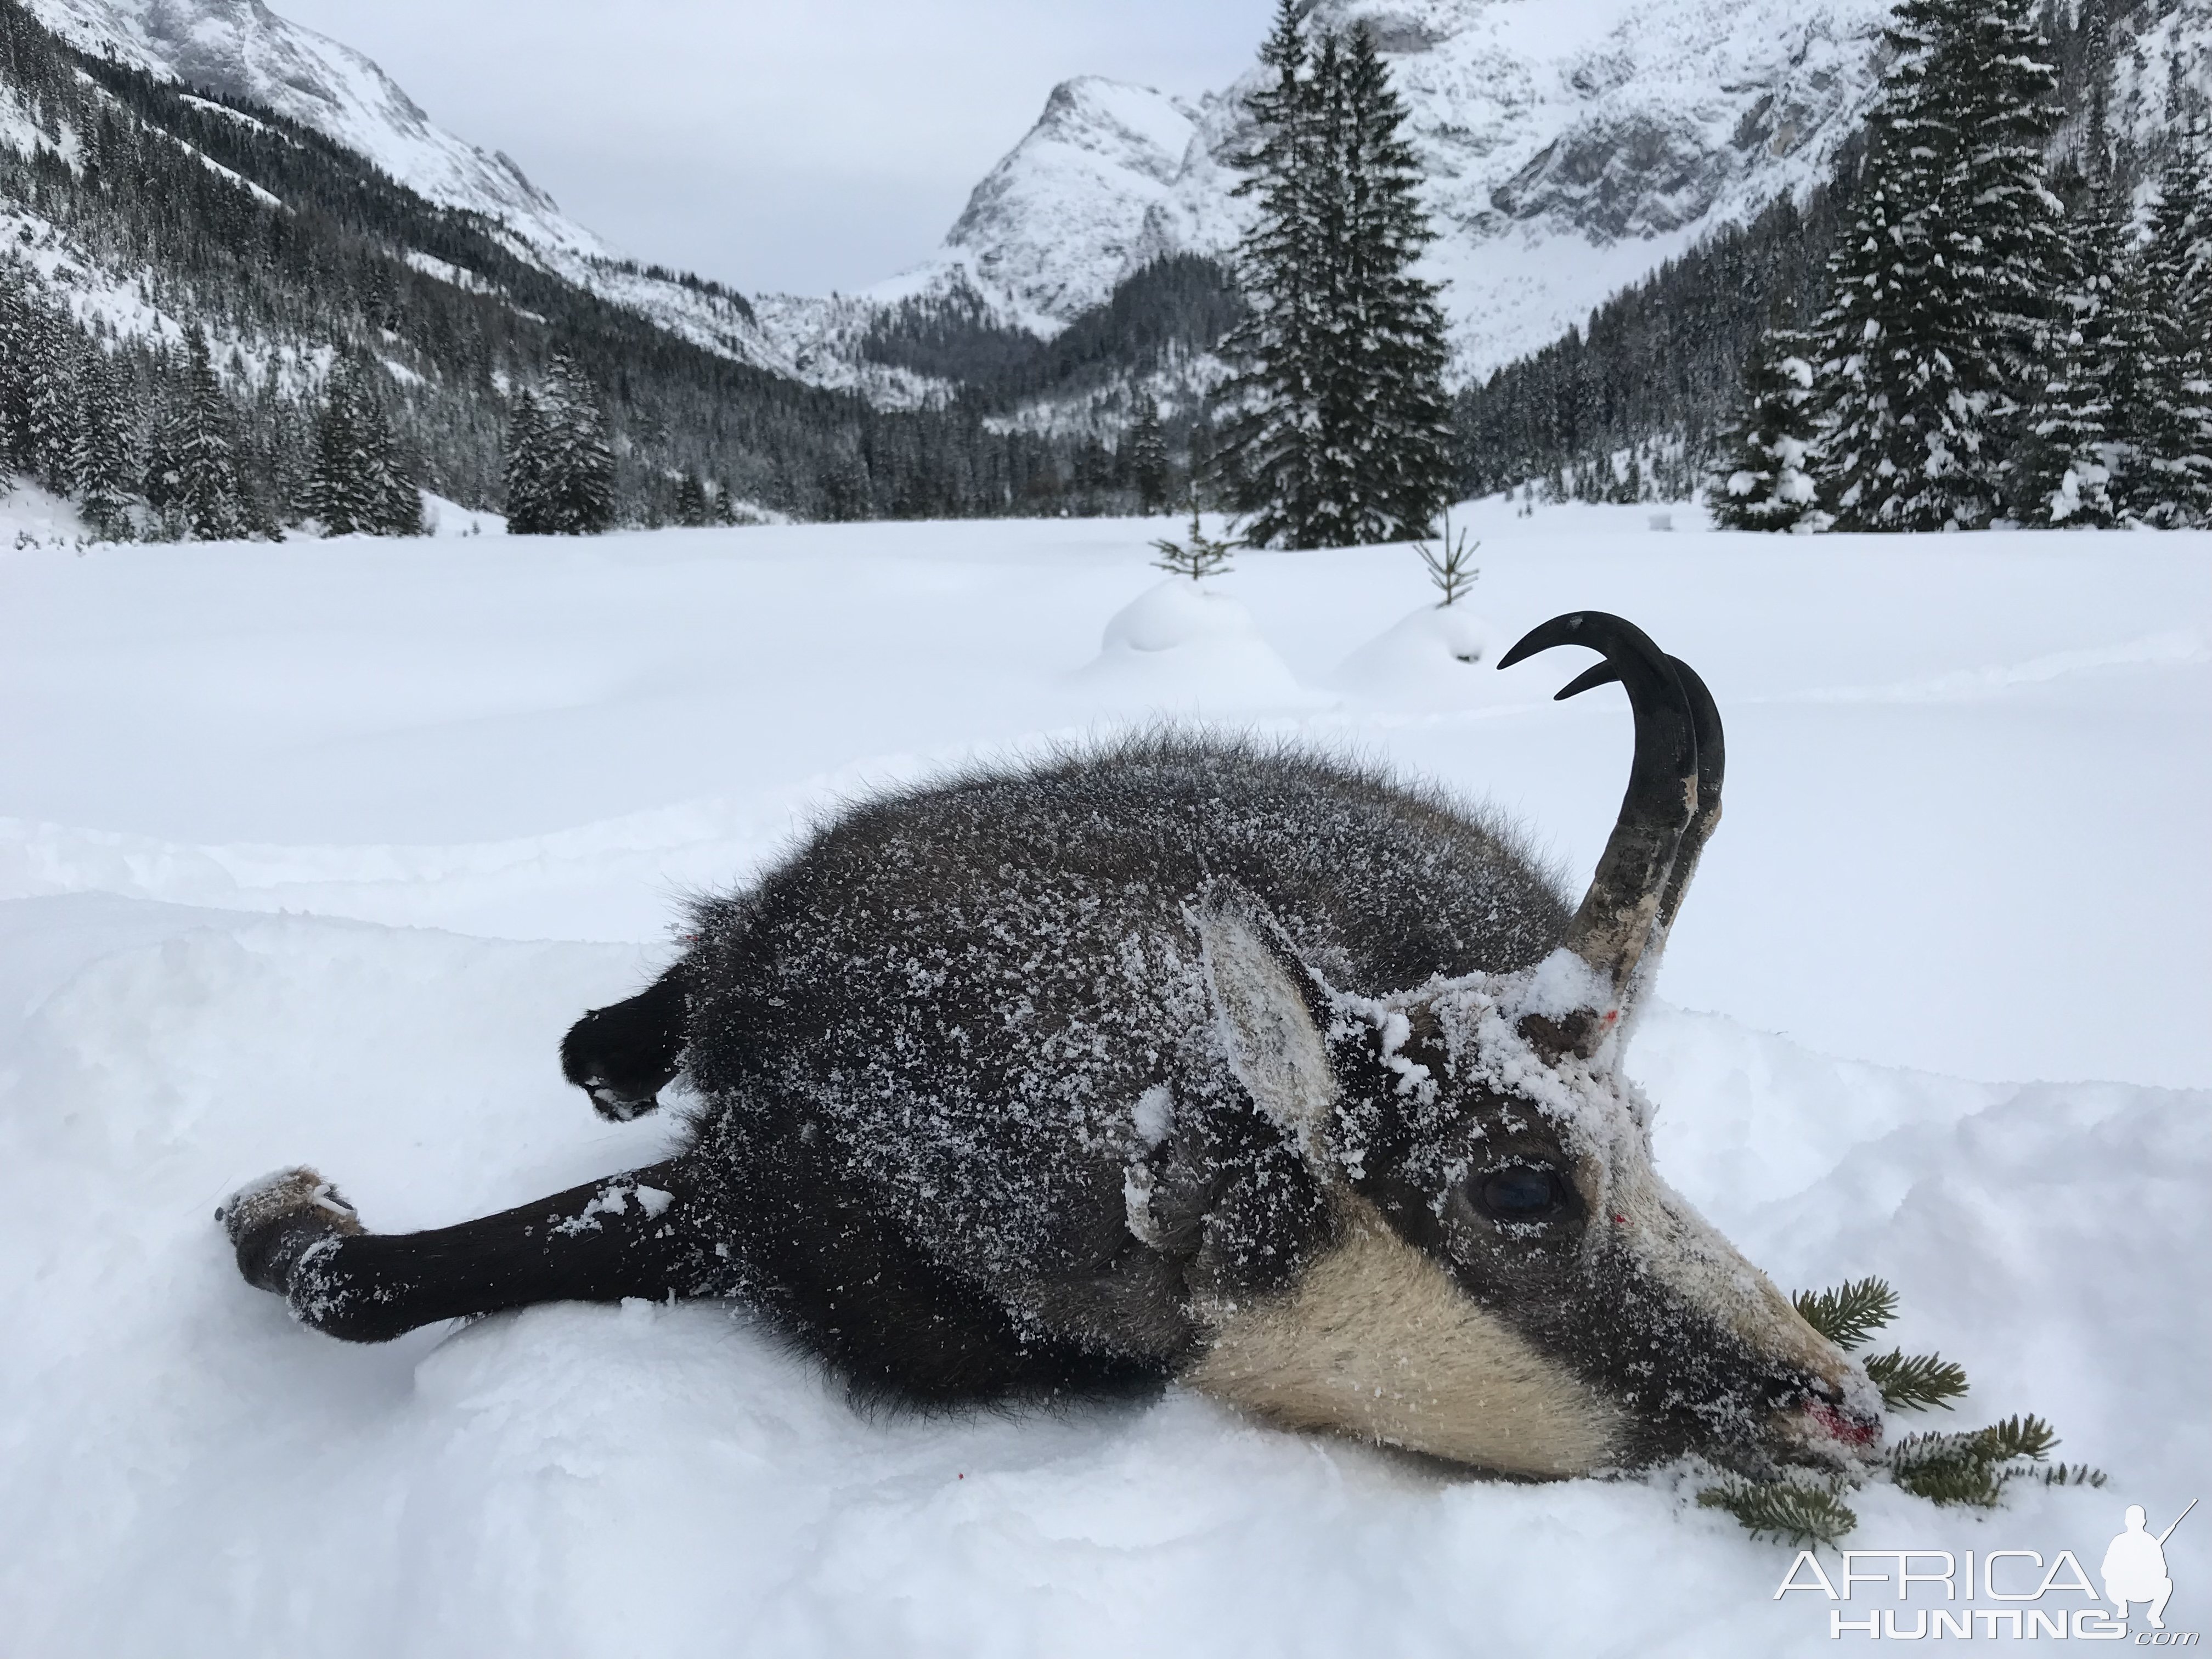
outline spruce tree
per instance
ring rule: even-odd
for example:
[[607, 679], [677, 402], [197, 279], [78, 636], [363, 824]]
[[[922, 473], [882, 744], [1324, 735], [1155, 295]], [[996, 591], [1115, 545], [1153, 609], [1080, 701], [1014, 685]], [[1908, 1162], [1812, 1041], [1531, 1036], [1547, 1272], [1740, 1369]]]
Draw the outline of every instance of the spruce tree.
[[[2088, 183], [2070, 230], [2071, 283], [2048, 335], [2042, 387], [2024, 420], [2013, 456], [2014, 516], [2025, 525], [2109, 527], [2118, 517], [2112, 477], [2116, 453], [2112, 397], [2117, 357], [2127, 337], [2118, 316], [2129, 232], [2126, 198], [2114, 179], [2107, 130], [2106, 88], [2096, 86], [2083, 150]], [[2101, 19], [2101, 7], [2094, 7], [2093, 29]]]
[[103, 539], [130, 540], [135, 530], [131, 509], [139, 479], [137, 434], [133, 410], [135, 389], [129, 371], [120, 362], [95, 356], [86, 374], [74, 471], [79, 486], [82, 514]]
[[566, 356], [555, 356], [546, 400], [551, 414], [548, 481], [553, 528], [568, 534], [599, 534], [611, 528], [614, 514], [614, 461], [596, 393]]
[[1814, 373], [1802, 337], [1779, 325], [1770, 327], [1745, 369], [1746, 412], [1730, 440], [1718, 478], [1707, 495], [1715, 521], [1725, 528], [1746, 531], [1814, 530], [1824, 526], [1826, 516], [1819, 510], [1810, 456], [1819, 432], [1813, 400]]
[[1164, 511], [1169, 500], [1170, 457], [1157, 401], [1148, 397], [1139, 401], [1127, 439], [1129, 478], [1137, 495], [1140, 512], [1147, 516]]
[[2004, 498], [2005, 444], [2034, 385], [2034, 368], [2061, 263], [2057, 203], [2044, 182], [2042, 149], [2055, 118], [2048, 52], [2022, 0], [1904, 0], [1886, 33], [1893, 60], [1869, 126], [1869, 149], [1855, 221], [1830, 262], [1831, 305], [1817, 327], [1816, 386], [1824, 411], [1818, 476], [1838, 528], [1875, 530], [1971, 528], [1989, 522]]
[[[30, 386], [31, 311], [21, 279], [11, 264], [0, 261], [0, 476], [24, 467], [22, 431]], [[4, 477], [0, 477], [0, 493], [4, 493]]]
[[192, 540], [216, 540], [239, 537], [246, 528], [229, 416], [204, 330], [195, 323], [186, 338], [187, 358], [177, 398], [178, 425], [173, 463], [177, 475], [175, 503], [182, 530]]
[[2035, 19], [2034, 0], [1971, 0], [1960, 91], [1960, 150], [1952, 161], [1943, 209], [1947, 257], [1957, 266], [1977, 327], [1977, 389], [1984, 403], [1987, 434], [1980, 453], [1992, 517], [2010, 494], [2009, 466], [2027, 410], [2044, 390], [2049, 341], [2072, 321], [2066, 299], [2076, 273], [2062, 204], [2049, 186], [2046, 160], [2051, 140], [2065, 112], [2055, 98], [2058, 77], [2051, 47]]
[[42, 307], [33, 311], [27, 340], [28, 384], [23, 407], [23, 462], [46, 488], [58, 495], [70, 495], [76, 490], [75, 461], [81, 438], [82, 400], [84, 375], [81, 336], [59, 315]]
[[1348, 543], [1389, 542], [1427, 534], [1452, 494], [1450, 406], [1442, 378], [1449, 356], [1437, 286], [1413, 275], [1415, 262], [1436, 237], [1419, 199], [1421, 167], [1403, 132], [1406, 112], [1366, 27], [1352, 30], [1344, 58], [1346, 234], [1341, 307], [1328, 317], [1338, 339], [1334, 403], [1342, 433], [1346, 481], [1362, 487], [1342, 526]]
[[366, 375], [356, 375], [354, 419], [359, 436], [362, 494], [368, 511], [366, 528], [374, 534], [398, 537], [420, 536], [423, 532], [422, 494], [392, 427], [380, 392], [388, 384], [388, 376], [376, 375], [377, 389], [372, 389]]
[[1240, 369], [1229, 397], [1244, 410], [1230, 430], [1231, 499], [1252, 517], [1253, 543], [1300, 547], [1394, 540], [1425, 533], [1450, 492], [1449, 407], [1440, 380], [1447, 354], [1436, 288], [1413, 276], [1411, 266], [1433, 236], [1418, 202], [1419, 168], [1401, 132], [1405, 112], [1365, 32], [1305, 40], [1295, 0], [1279, 0], [1275, 27], [1261, 56], [1274, 78], [1246, 101], [1260, 138], [1239, 161], [1250, 174], [1237, 189], [1259, 199], [1258, 222], [1240, 246], [1237, 268], [1251, 310], [1224, 348]]
[[677, 525], [690, 527], [702, 526], [711, 522], [710, 507], [704, 486], [696, 475], [686, 473], [678, 483], [675, 496], [674, 516]]
[[516, 534], [540, 534], [551, 532], [548, 483], [548, 439], [544, 410], [534, 394], [526, 390], [517, 395], [509, 420], [505, 471], [505, 501], [509, 532]]
[[2135, 290], [2142, 307], [2141, 356], [2130, 389], [2133, 406], [2124, 416], [2131, 462], [2123, 485], [2123, 504], [2130, 515], [2151, 524], [2179, 528], [2212, 522], [2212, 350], [2209, 352], [2204, 331], [2212, 325], [2212, 276], [2203, 259], [2203, 242], [2212, 235], [2212, 200], [2208, 200], [2201, 133], [2193, 130], [2178, 138], [2160, 175], [2149, 236], [2139, 255], [2140, 274]]
[[422, 533], [421, 498], [399, 453], [392, 430], [369, 380], [373, 378], [359, 361], [342, 360], [332, 368], [315, 427], [315, 458], [300, 502], [303, 511], [321, 522], [327, 535], [367, 534], [406, 536]]
[[314, 428], [314, 458], [298, 505], [307, 516], [319, 522], [325, 535], [335, 537], [362, 532], [368, 528], [372, 514], [363, 486], [355, 415], [354, 368], [351, 363], [342, 361], [332, 368]]
[[1226, 462], [1214, 468], [1235, 501], [1256, 514], [1251, 540], [1264, 544], [1296, 534], [1321, 514], [1321, 485], [1317, 477], [1319, 313], [1327, 299], [1317, 281], [1324, 258], [1317, 88], [1307, 70], [1310, 54], [1296, 0], [1279, 0], [1274, 26], [1259, 56], [1273, 78], [1246, 98], [1245, 109], [1258, 137], [1235, 161], [1247, 173], [1233, 193], [1257, 198], [1259, 215], [1237, 251], [1237, 275], [1249, 307], [1247, 318], [1223, 343], [1224, 355], [1241, 367], [1229, 397], [1247, 405], [1223, 434]]

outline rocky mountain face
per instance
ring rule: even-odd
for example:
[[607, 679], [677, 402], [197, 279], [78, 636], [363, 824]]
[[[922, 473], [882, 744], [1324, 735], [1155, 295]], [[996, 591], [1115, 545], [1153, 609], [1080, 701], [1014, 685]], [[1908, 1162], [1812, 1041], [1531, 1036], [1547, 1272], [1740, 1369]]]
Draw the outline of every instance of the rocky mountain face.
[[984, 293], [1005, 296], [1020, 320], [1048, 333], [1106, 301], [1115, 285], [1137, 268], [1152, 213], [1163, 204], [1183, 173], [1186, 157], [1200, 125], [1200, 112], [1176, 99], [1139, 87], [1089, 76], [1055, 87], [1036, 125], [980, 184], [945, 239], [946, 253]]
[[[972, 408], [885, 410], [882, 384], [927, 403], [924, 374], [853, 351], [811, 378], [868, 388], [867, 398], [807, 383], [776, 364], [753, 304], [726, 289], [592, 252], [587, 233], [544, 229], [551, 205], [532, 197], [502, 218], [449, 170], [441, 203], [395, 180], [388, 166], [265, 103], [211, 84], [222, 65], [265, 75], [270, 60], [214, 30], [226, 49], [189, 83], [118, 49], [91, 53], [56, 34], [20, 0], [0, 0], [0, 494], [21, 471], [60, 495], [100, 493], [103, 525], [151, 533], [273, 532], [319, 517], [313, 477], [336, 375], [392, 438], [383, 461], [435, 495], [472, 509], [498, 509], [516, 392], [558, 379], [599, 406], [614, 455], [617, 512], [644, 523], [755, 507], [811, 518], [1102, 512], [1127, 495], [1109, 455], [1090, 440], [988, 429]], [[191, 477], [222, 511], [178, 518], [182, 462], [173, 436], [188, 419], [205, 435]], [[203, 49], [208, 32], [179, 28], [173, 10], [154, 38]], [[416, 134], [466, 168], [471, 155], [426, 125]], [[314, 88], [313, 60], [294, 58], [281, 72]], [[870, 330], [881, 307], [855, 310], [851, 330]], [[343, 104], [315, 98], [325, 120]]]

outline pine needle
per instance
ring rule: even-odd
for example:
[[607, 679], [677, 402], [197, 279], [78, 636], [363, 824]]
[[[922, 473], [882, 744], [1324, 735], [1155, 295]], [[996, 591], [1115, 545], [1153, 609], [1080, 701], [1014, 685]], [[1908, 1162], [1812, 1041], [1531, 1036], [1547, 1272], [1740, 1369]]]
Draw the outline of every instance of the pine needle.
[[2052, 1426], [2045, 1420], [2031, 1414], [2020, 1414], [1980, 1431], [2002, 1455], [2042, 1462], [2060, 1442]]
[[1927, 1433], [1909, 1437], [1893, 1449], [1889, 1461], [1893, 1479], [1899, 1487], [1937, 1504], [1995, 1507], [2006, 1484], [2046, 1458], [2058, 1439], [2048, 1422], [2031, 1415], [2019, 1415], [1981, 1430], [1960, 1433]]
[[1866, 1359], [1864, 1365], [1869, 1376], [1882, 1394], [1885, 1403], [1892, 1410], [1952, 1409], [1951, 1402], [1967, 1393], [1968, 1384], [1963, 1368], [1935, 1354], [1905, 1356], [1899, 1349]]
[[1701, 1490], [1696, 1500], [1700, 1507], [1720, 1509], [1732, 1515], [1756, 1538], [1768, 1536], [1799, 1547], [1816, 1543], [1833, 1544], [1856, 1528], [1858, 1519], [1831, 1488], [1790, 1482], [1756, 1483], [1731, 1478], [1719, 1486]]
[[1848, 1352], [1863, 1346], [1875, 1331], [1890, 1323], [1896, 1316], [1898, 1299], [1894, 1290], [1884, 1280], [1871, 1277], [1816, 1293], [1799, 1291], [1793, 1299], [1798, 1313], [1821, 1335]]
[[2109, 1477], [2105, 1471], [2083, 1463], [2071, 1464], [2058, 1463], [2044, 1469], [2039, 1479], [2046, 1486], [2080, 1486], [2103, 1487]]

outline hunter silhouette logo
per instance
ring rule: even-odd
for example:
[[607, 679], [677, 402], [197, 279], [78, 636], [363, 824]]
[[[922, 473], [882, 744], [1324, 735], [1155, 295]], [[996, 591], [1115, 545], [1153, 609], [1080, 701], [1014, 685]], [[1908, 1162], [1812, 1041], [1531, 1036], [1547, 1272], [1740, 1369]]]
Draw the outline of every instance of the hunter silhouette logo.
[[2125, 1530], [2113, 1539], [2104, 1557], [2100, 1572], [2106, 1595], [2122, 1621], [2128, 1618], [2131, 1602], [2148, 1602], [2148, 1622], [2153, 1630], [2164, 1630], [2163, 1613], [2173, 1588], [2164, 1559], [2163, 1545], [2197, 1504], [2194, 1499], [2164, 1532], [2153, 1535], [2147, 1531], [2148, 1516], [2142, 1505], [2130, 1505], [2124, 1514]]
[[[2037, 1550], [2006, 1548], [1957, 1553], [1943, 1550], [1841, 1550], [1840, 1570], [1832, 1574], [1814, 1549], [1800, 1549], [1773, 1596], [1780, 1601], [1794, 1592], [1810, 1592], [1835, 1605], [1868, 1600], [1896, 1603], [1846, 1613], [1841, 1604], [1827, 1609], [1830, 1639], [1856, 1634], [1876, 1639], [2067, 1639], [2126, 1641], [2141, 1647], [2197, 1647], [2199, 1632], [2167, 1630], [2164, 1615], [2174, 1589], [2163, 1547], [2197, 1505], [2193, 1498], [2163, 1531], [2152, 1532], [2142, 1505], [2125, 1509], [2123, 1531], [2110, 1541], [2100, 1566], [2105, 1607], [2081, 1559], [2065, 1548], [2049, 1559]], [[2148, 1629], [2130, 1630], [2130, 1608], [2146, 1607]]]

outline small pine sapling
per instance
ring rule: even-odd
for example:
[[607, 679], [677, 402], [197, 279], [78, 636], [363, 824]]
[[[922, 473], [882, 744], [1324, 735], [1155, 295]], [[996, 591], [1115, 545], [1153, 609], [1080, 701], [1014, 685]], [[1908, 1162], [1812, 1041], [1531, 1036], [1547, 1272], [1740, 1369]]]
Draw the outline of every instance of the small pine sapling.
[[1154, 562], [1156, 568], [1199, 581], [1230, 571], [1231, 553], [1245, 544], [1238, 538], [1216, 538], [1209, 537], [1203, 531], [1196, 500], [1193, 500], [1188, 542], [1179, 543], [1164, 538], [1151, 544], [1162, 556]]
[[[1883, 1468], [1894, 1486], [1936, 1504], [1995, 1508], [2009, 1482], [2033, 1474], [2046, 1485], [2102, 1486], [2107, 1476], [2091, 1466], [2049, 1463], [2057, 1437], [2047, 1421], [2021, 1414], [1983, 1429], [1960, 1432], [1927, 1432], [1908, 1436], [1891, 1448]], [[1844, 1487], [1859, 1483], [1845, 1476], [1821, 1486], [1801, 1479], [1755, 1482], [1733, 1476], [1698, 1493], [1698, 1504], [1733, 1514], [1755, 1537], [1768, 1536], [1802, 1545], [1837, 1542], [1856, 1525], [1856, 1517], [1840, 1499]], [[1898, 1297], [1886, 1281], [1870, 1278], [1792, 1297], [1798, 1313], [1819, 1334], [1847, 1352], [1859, 1349], [1897, 1316]], [[1896, 1349], [1865, 1360], [1865, 1370], [1891, 1411], [1948, 1409], [1969, 1386], [1963, 1368], [1935, 1354], [1911, 1355]]]
[[1444, 516], [1439, 547], [1432, 547], [1425, 539], [1414, 544], [1431, 582], [1441, 594], [1438, 608], [1449, 608], [1480, 578], [1480, 569], [1472, 564], [1473, 555], [1480, 547], [1480, 542], [1469, 542], [1465, 530], [1454, 534], [1448, 511]]

